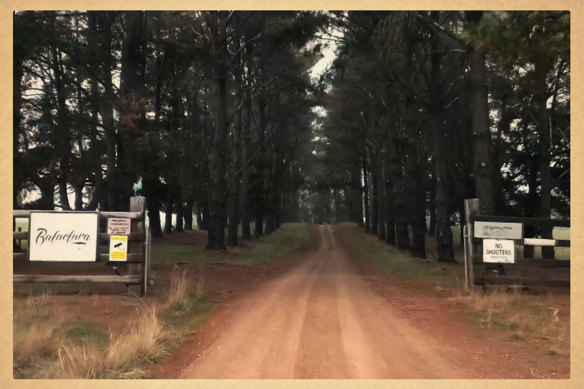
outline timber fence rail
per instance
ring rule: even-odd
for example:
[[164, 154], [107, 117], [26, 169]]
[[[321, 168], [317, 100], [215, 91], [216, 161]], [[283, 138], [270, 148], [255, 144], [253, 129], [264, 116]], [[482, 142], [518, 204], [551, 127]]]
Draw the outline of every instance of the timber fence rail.
[[[29, 231], [21, 232], [21, 226], [16, 227], [16, 220], [25, 221], [30, 231], [30, 215], [35, 212], [62, 213], [53, 211], [19, 210], [13, 210], [13, 220], [16, 231], [13, 232], [13, 282], [18, 283], [90, 283], [123, 284], [127, 286], [129, 293], [139, 295], [145, 295], [148, 287], [150, 276], [150, 251], [151, 237], [145, 226], [145, 199], [141, 197], [132, 197], [130, 205], [131, 212], [98, 212], [97, 241], [96, 261], [90, 262], [30, 261], [30, 244], [26, 250], [22, 249], [22, 241], [29, 243]], [[110, 239], [114, 235], [107, 232], [108, 218], [119, 218], [130, 219], [130, 231], [127, 235], [127, 250], [126, 259], [122, 261], [116, 261], [110, 260]]]
[[[464, 227], [464, 243], [466, 284], [469, 289], [478, 286], [483, 288], [487, 285], [511, 285], [541, 287], [570, 287], [570, 259], [555, 259], [555, 248], [570, 248], [570, 239], [555, 239], [552, 235], [554, 227], [570, 227], [570, 220], [521, 217], [506, 217], [480, 214], [478, 199], [466, 199], [465, 203], [466, 223]], [[510, 245], [514, 248], [512, 263], [484, 262], [485, 252], [483, 245], [485, 239], [490, 239], [500, 242], [511, 241]], [[499, 226], [515, 226], [515, 231], [509, 236], [486, 236], [476, 231], [477, 222], [495, 228]], [[535, 258], [534, 252], [528, 259], [524, 255], [526, 246], [545, 247], [554, 248], [554, 256], [550, 258]], [[517, 247], [523, 247], [523, 250], [516, 250]]]

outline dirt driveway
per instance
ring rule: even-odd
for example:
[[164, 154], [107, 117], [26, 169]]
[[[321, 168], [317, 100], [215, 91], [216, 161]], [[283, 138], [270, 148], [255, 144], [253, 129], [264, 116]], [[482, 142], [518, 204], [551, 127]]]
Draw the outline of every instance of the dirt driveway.
[[513, 343], [499, 335], [486, 333], [470, 325], [459, 322], [453, 323], [447, 312], [429, 311], [432, 317], [410, 315], [408, 311], [400, 308], [400, 300], [377, 293], [339, 241], [332, 226], [319, 226], [320, 241], [317, 249], [306, 253], [306, 259], [286, 273], [239, 298], [203, 326], [172, 360], [174, 378], [540, 378], [556, 376], [564, 378], [569, 377], [568, 366], [558, 374], [556, 370], [550, 376], [546, 357], [536, 358], [529, 344]]

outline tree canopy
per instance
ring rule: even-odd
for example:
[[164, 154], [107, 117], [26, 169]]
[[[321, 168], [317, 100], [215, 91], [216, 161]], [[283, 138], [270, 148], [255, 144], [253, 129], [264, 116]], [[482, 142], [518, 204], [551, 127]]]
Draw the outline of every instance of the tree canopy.
[[[160, 210], [166, 213], [165, 233], [198, 227], [209, 231], [208, 248], [219, 249], [238, 244], [238, 228], [246, 240], [274, 231], [284, 221], [336, 222], [352, 220], [396, 247], [411, 249], [415, 256], [426, 257], [425, 235], [435, 236], [440, 261], [454, 261], [451, 227], [464, 219], [463, 199], [478, 196], [485, 214], [570, 217], [570, 13], [562, 11], [341, 11], [327, 12], [281, 11], [25, 11], [14, 13], [13, 167], [13, 206], [40, 209], [127, 210], [133, 183], [142, 177], [151, 231], [162, 236]], [[319, 80], [310, 79], [310, 71], [327, 45], [336, 49], [336, 59]]]

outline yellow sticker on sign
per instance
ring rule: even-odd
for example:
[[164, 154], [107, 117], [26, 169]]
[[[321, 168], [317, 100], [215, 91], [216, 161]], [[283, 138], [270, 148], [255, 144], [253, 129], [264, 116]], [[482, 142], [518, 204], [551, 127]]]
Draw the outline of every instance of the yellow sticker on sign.
[[109, 261], [127, 261], [128, 236], [121, 236], [111, 235], [110, 238], [110, 242]]

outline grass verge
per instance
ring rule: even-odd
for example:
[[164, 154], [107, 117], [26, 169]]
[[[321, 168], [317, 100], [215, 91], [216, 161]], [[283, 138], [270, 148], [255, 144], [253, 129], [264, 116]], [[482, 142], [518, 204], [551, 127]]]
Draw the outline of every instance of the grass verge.
[[461, 287], [465, 282], [456, 275], [459, 265], [447, 264], [438, 264], [418, 258], [412, 257], [409, 251], [405, 250], [399, 250], [393, 246], [387, 244], [374, 235], [368, 234], [352, 223], [344, 223], [339, 225], [346, 238], [346, 242], [351, 250], [360, 257], [377, 267], [385, 269], [404, 277], [423, 280], [432, 284], [433, 286], [454, 291]]
[[259, 243], [254, 249], [243, 252], [237, 263], [243, 264], [261, 264], [273, 260], [277, 260], [295, 252], [308, 248], [311, 242], [310, 225], [302, 223], [286, 223], [278, 230], [272, 234], [259, 239]]
[[557, 296], [548, 294], [544, 295], [531, 295], [513, 290], [512, 291], [496, 289], [485, 295], [473, 294], [465, 295], [461, 293], [455, 299], [460, 302], [470, 311], [473, 322], [485, 328], [509, 331], [511, 339], [518, 340], [523, 340], [527, 338], [542, 342], [548, 347], [548, 354], [553, 355], [557, 354], [566, 355], [570, 354], [570, 331], [569, 320], [559, 318], [560, 308], [557, 304]]
[[197, 325], [208, 318], [212, 310], [202, 304], [200, 300], [202, 294], [198, 285], [189, 285], [189, 281], [181, 271], [173, 275], [171, 294], [166, 301], [147, 305], [143, 300], [129, 297], [119, 297], [125, 300], [126, 305], [133, 306], [136, 314], [130, 316], [126, 323], [120, 326], [124, 330], [116, 332], [99, 323], [75, 318], [67, 311], [66, 306], [56, 301], [55, 296], [48, 295], [32, 296], [22, 299], [15, 300], [14, 313], [14, 346], [13, 357], [15, 378], [96, 378], [100, 379], [123, 378], [146, 378], [149, 366], [174, 352], [183, 339], [195, 329]]
[[559, 297], [551, 294], [539, 295], [526, 294], [516, 290], [496, 289], [485, 295], [463, 292], [464, 279], [460, 279], [456, 274], [462, 268], [460, 264], [448, 265], [427, 262], [410, 256], [408, 251], [401, 251], [381, 241], [375, 236], [366, 233], [354, 224], [344, 223], [338, 226], [343, 230], [348, 247], [359, 256], [377, 267], [388, 270], [400, 276], [425, 281], [436, 287], [450, 290], [449, 297], [469, 314], [473, 324], [485, 328], [508, 331], [512, 340], [533, 339], [546, 345], [549, 355], [567, 355], [570, 351], [570, 333], [569, 320], [560, 318]]

